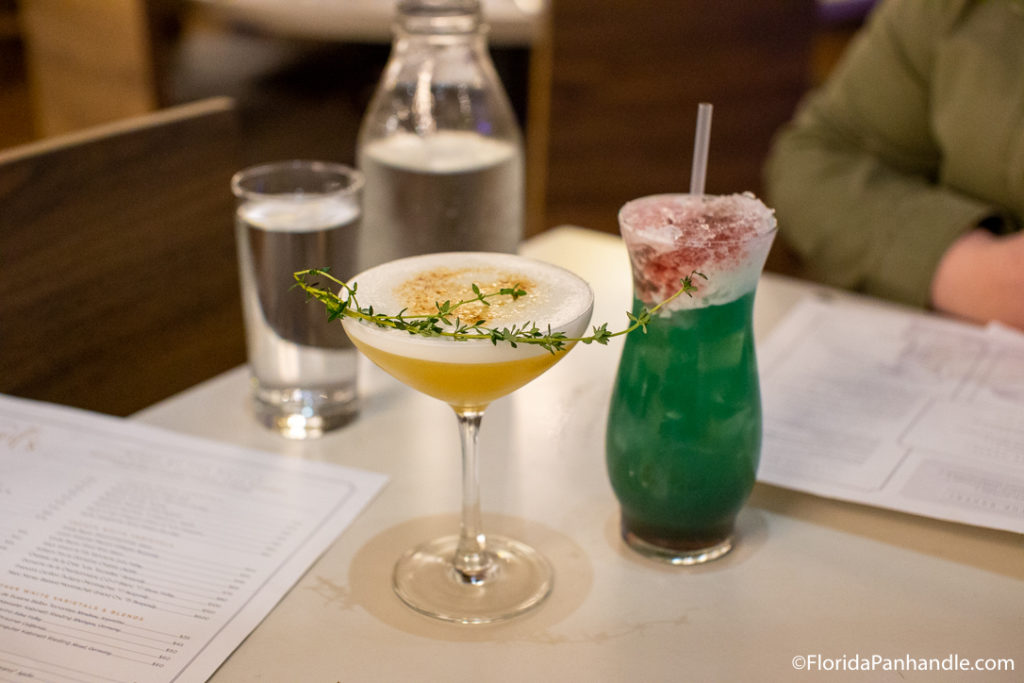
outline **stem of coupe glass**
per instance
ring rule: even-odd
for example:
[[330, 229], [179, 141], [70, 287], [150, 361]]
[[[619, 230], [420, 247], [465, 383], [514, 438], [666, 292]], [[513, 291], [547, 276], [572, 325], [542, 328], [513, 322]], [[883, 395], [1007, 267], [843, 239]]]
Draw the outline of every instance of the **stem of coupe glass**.
[[483, 532], [481, 519], [477, 451], [479, 430], [483, 414], [483, 409], [456, 409], [459, 426], [462, 451], [462, 487], [463, 493], [462, 514], [459, 540], [453, 562], [460, 579], [466, 583], [480, 583], [487, 579], [493, 563], [491, 556], [486, 551], [486, 538]]

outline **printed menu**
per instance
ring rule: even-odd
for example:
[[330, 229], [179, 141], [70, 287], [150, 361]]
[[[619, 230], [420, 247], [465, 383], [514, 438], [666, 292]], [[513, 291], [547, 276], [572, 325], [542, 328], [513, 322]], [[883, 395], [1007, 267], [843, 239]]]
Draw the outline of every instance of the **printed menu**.
[[759, 480], [826, 496], [958, 522], [1024, 533], [1024, 334], [999, 325], [983, 328], [925, 313], [840, 299], [830, 301], [808, 298], [798, 305], [759, 348], [764, 410], [764, 441]]
[[385, 484], [384, 475], [216, 443], [118, 419], [0, 395], [0, 680], [40, 680], [82, 683], [205, 681]]

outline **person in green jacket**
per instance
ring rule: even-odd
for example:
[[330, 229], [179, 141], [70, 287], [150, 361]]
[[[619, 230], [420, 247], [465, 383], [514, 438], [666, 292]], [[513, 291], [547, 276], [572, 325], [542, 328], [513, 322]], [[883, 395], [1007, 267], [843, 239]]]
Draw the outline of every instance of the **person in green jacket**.
[[781, 233], [803, 263], [804, 275], [827, 283], [941, 311], [979, 322], [996, 320], [1024, 329], [1024, 97], [1024, 0], [881, 0], [824, 85], [804, 98], [793, 120], [778, 133], [765, 168], [765, 195], [776, 210]]

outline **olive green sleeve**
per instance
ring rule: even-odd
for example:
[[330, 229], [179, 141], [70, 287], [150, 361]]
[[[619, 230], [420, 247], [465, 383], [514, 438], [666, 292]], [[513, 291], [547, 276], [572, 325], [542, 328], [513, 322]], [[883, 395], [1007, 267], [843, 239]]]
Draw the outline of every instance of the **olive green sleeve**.
[[848, 49], [829, 81], [804, 101], [793, 121], [778, 134], [765, 169], [766, 200], [776, 209], [781, 233], [805, 263], [808, 275], [828, 283], [918, 305], [928, 304], [931, 277], [943, 253], [954, 240], [997, 208], [935, 183], [941, 154], [931, 134], [929, 76], [934, 62], [933, 48], [940, 37], [958, 19], [966, 2], [955, 0], [884, 0]]

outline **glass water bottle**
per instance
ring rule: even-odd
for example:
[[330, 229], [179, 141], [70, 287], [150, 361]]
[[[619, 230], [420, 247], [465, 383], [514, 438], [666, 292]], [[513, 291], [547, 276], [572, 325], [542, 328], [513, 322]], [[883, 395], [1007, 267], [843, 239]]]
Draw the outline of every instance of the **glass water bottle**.
[[357, 147], [358, 163], [366, 178], [359, 256], [363, 268], [403, 256], [440, 251], [515, 251], [523, 233], [524, 193], [523, 144], [516, 118], [489, 55], [479, 0], [399, 0], [391, 55], [362, 124]]

